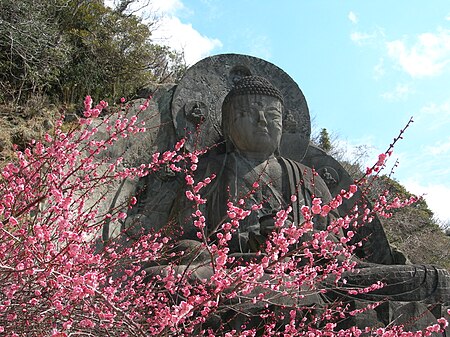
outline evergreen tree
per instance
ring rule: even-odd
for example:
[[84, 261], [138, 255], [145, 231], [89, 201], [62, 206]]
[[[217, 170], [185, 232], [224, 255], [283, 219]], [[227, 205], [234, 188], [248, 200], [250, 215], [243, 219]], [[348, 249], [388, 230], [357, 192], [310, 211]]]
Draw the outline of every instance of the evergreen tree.
[[331, 142], [330, 139], [328, 132], [326, 128], [322, 128], [320, 132], [319, 143], [319, 147], [323, 149], [324, 151], [329, 152], [332, 148]]
[[99, 99], [130, 95], [139, 88], [151, 82], [158, 83], [177, 80], [185, 70], [182, 56], [166, 47], [155, 44], [151, 39], [151, 24], [144, 24], [140, 17], [124, 12], [130, 1], [123, 2], [122, 7], [114, 9], [105, 6], [101, 0], [82, 1], [78, 0], [0, 0], [0, 87], [4, 95], [0, 99], [17, 102], [24, 101], [34, 94], [38, 93], [53, 97], [55, 101], [63, 101], [67, 103], [79, 102], [88, 93]]

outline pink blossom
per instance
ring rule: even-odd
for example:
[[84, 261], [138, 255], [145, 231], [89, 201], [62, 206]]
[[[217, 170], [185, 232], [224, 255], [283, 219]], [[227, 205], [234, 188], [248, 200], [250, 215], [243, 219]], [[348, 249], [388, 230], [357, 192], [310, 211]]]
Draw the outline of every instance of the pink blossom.
[[8, 207], [11, 207], [14, 202], [15, 199], [13, 194], [11, 193], [6, 194], [3, 198], [3, 200], [4, 204]]
[[[323, 205], [320, 213], [322, 215], [320, 216], [326, 217], [331, 210], [331, 207], [328, 205]], [[314, 213], [314, 210], [313, 211]]]
[[61, 207], [66, 210], [68, 209], [71, 204], [73, 200], [72, 197], [66, 197], [65, 199], [64, 197], [63, 203], [62, 201]]
[[191, 153], [190, 158], [192, 162], [192, 163], [197, 164], [199, 160], [197, 155], [196, 154], [192, 154]]
[[136, 197], [132, 197], [130, 200], [130, 205], [136, 205], [137, 201], [137, 198]]
[[92, 106], [92, 100], [91, 96], [87, 95], [85, 98], [84, 102], [84, 106], [86, 111], [90, 110]]
[[315, 205], [321, 205], [322, 201], [321, 198], [315, 198], [312, 200], [312, 204]]
[[375, 165], [380, 166], [384, 165], [384, 163], [386, 159], [386, 157], [387, 157], [385, 153], [381, 153], [380, 155], [379, 153], [377, 164]]
[[185, 194], [187, 198], [187, 199], [192, 200], [194, 200], [194, 194], [190, 191], [186, 191]]
[[45, 134], [44, 137], [45, 140], [50, 143], [54, 140], [53, 139], [49, 134]]
[[182, 139], [176, 143], [175, 147], [175, 151], [180, 151], [180, 149], [184, 146], [185, 142], [185, 139], [184, 138]]
[[16, 218], [12, 216], [10, 216], [8, 220], [8, 221], [11, 225], [15, 227], [16, 226], [18, 225], [18, 222]]
[[194, 180], [192, 176], [190, 175], [186, 175], [185, 179], [187, 184], [188, 185], [192, 185], [194, 184]]
[[222, 252], [218, 252], [219, 256], [215, 259], [217, 265], [219, 266], [223, 266], [225, 265], [227, 260], [227, 256]]
[[95, 327], [95, 323], [92, 320], [88, 319], [84, 319], [79, 322], [79, 325], [84, 328], [93, 328]]
[[6, 317], [8, 321], [14, 321], [16, 320], [18, 316], [17, 317], [17, 313], [11, 313], [7, 314], [7, 317]]
[[440, 325], [442, 329], [446, 329], [449, 325], [448, 320], [442, 317], [437, 320], [437, 321]]
[[311, 208], [312, 213], [315, 214], [320, 214], [322, 209], [323, 208], [319, 205], [321, 204], [313, 204], [313, 206]]
[[306, 221], [310, 220], [311, 216], [311, 211], [309, 207], [310, 206], [302, 206], [301, 209], [302, 214], [304, 218]]
[[441, 332], [441, 326], [439, 324], [435, 324], [426, 328], [427, 331], [430, 332], [434, 333]]

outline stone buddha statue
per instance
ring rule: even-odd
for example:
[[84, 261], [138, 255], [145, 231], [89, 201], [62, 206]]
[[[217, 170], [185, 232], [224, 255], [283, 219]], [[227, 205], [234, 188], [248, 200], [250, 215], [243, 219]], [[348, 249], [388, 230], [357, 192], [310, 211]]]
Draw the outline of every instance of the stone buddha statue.
[[[207, 223], [206, 234], [213, 236], [227, 219], [227, 202], [237, 204], [242, 200], [241, 207], [250, 209], [255, 205], [260, 205], [241, 221], [229, 244], [230, 253], [244, 257], [248, 255], [255, 256], [262, 248], [268, 236], [274, 229], [274, 217], [277, 212], [291, 205], [292, 209], [288, 222], [300, 225], [303, 221], [301, 206], [310, 206], [314, 197], [321, 198], [324, 204], [331, 200], [331, 195], [325, 181], [308, 167], [296, 161], [279, 155], [279, 150], [283, 126], [283, 94], [265, 78], [257, 76], [244, 76], [236, 82], [223, 101], [221, 113], [223, 138], [223, 143], [200, 159], [194, 178], [197, 182], [213, 174], [217, 177], [202, 190], [202, 197], [208, 201], [201, 207]], [[357, 261], [357, 271], [344, 274], [348, 286], [365, 287], [380, 281], [385, 282], [386, 286], [372, 293], [349, 297], [345, 291], [331, 290], [324, 295], [330, 299], [353, 303], [357, 309], [359, 303], [382, 301], [397, 303], [385, 319], [380, 311], [374, 314], [381, 323], [388, 325], [399, 316], [407, 317], [403, 311], [395, 311], [405, 304], [423, 305], [419, 309], [428, 310], [427, 306], [439, 304], [443, 307], [450, 305], [450, 276], [447, 271], [433, 266], [385, 265]], [[170, 202], [166, 217], [155, 217], [163, 220], [150, 223], [137, 214], [134, 218], [140, 220], [133, 223], [133, 216], [128, 220], [126, 225], [131, 237], [137, 233], [136, 226], [146, 222], [145, 226], [158, 230], [167, 221], [180, 225], [182, 229], [178, 249], [188, 252], [178, 266], [184, 270], [193, 265], [202, 265], [193, 269], [192, 281], [210, 277], [213, 273], [209, 263], [211, 255], [201, 253], [201, 244], [197, 236], [197, 229], [192, 223], [193, 203], [184, 197], [184, 179], [180, 178], [177, 184], [171, 183], [171, 190], [176, 186], [179, 191], [170, 195], [178, 195], [174, 202]], [[334, 213], [326, 217], [314, 218], [314, 230], [324, 230]], [[147, 267], [149, 275], [164, 272], [165, 265]], [[144, 212], [149, 206], [142, 202], [139, 207]], [[348, 324], [365, 325], [364, 317], [362, 322], [351, 322]], [[310, 239], [307, 234], [302, 240]], [[282, 300], [279, 305], [284, 305]]]
[[[246, 76], [237, 82], [225, 98], [222, 107], [222, 125], [225, 142], [225, 150], [221, 153], [208, 156], [201, 161], [196, 175], [198, 180], [211, 174], [216, 174], [216, 178], [204, 193], [207, 200], [205, 211], [210, 234], [227, 218], [227, 203], [232, 200], [237, 206], [238, 200], [244, 200], [243, 208], [250, 209], [254, 205], [260, 205], [260, 209], [254, 211], [240, 223], [238, 234], [233, 237], [229, 247], [232, 253], [246, 253], [259, 251], [268, 234], [273, 230], [274, 217], [277, 212], [290, 206], [294, 209], [289, 221], [299, 224], [303, 221], [300, 209], [304, 205], [311, 205], [312, 196], [321, 198], [325, 203], [332, 199], [326, 185], [320, 177], [314, 176], [311, 169], [295, 161], [279, 156], [278, 151], [282, 134], [283, 99], [281, 92], [266, 79], [258, 76]], [[175, 208], [184, 209], [178, 216], [182, 223], [193, 211], [182, 200]], [[187, 224], [183, 226], [185, 238], [196, 239], [196, 229]], [[315, 222], [316, 229], [326, 229], [327, 219], [317, 218]], [[295, 202], [291, 201], [291, 196], [295, 196]]]

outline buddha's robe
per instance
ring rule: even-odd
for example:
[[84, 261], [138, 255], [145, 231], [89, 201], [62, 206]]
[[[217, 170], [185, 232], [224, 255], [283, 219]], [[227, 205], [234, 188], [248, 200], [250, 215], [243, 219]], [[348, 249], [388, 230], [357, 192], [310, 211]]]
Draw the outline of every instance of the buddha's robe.
[[[196, 177], [197, 182], [215, 173], [216, 177], [201, 193], [207, 201], [203, 208], [209, 234], [215, 232], [225, 222], [230, 220], [227, 215], [228, 202], [233, 202], [237, 206], [249, 210], [255, 205], [262, 205], [259, 210], [252, 211], [248, 217], [241, 221], [238, 228], [229, 245], [231, 252], [244, 253], [255, 251], [256, 247], [252, 247], [250, 237], [264, 242], [267, 234], [261, 227], [262, 220], [275, 217], [277, 212], [292, 207], [289, 221], [299, 225], [304, 221], [301, 211], [302, 205], [311, 206], [313, 197], [321, 198], [323, 203], [331, 201], [331, 196], [323, 180], [309, 168], [299, 163], [289, 159], [272, 157], [267, 160], [259, 161], [243, 157], [236, 153], [230, 153], [207, 158], [200, 164]], [[196, 239], [197, 228], [193, 227], [191, 218], [192, 210], [186, 203], [182, 202], [180, 204], [183, 211], [178, 214], [179, 220], [183, 225], [185, 239]], [[316, 230], [326, 229], [327, 219], [319, 217], [314, 221]], [[244, 205], [238, 205], [240, 199], [244, 200]], [[296, 201], [292, 201], [291, 196], [296, 196]]]

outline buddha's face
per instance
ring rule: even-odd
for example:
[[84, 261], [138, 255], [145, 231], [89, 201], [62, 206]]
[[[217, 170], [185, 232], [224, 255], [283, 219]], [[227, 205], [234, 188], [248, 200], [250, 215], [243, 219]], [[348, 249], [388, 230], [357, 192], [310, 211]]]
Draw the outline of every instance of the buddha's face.
[[240, 95], [233, 98], [231, 102], [231, 107], [228, 133], [230, 139], [234, 145], [240, 152], [249, 156], [259, 157], [263, 156], [267, 157], [273, 154], [279, 145], [282, 133], [282, 104], [280, 100], [274, 97], [262, 95], [252, 95]]

